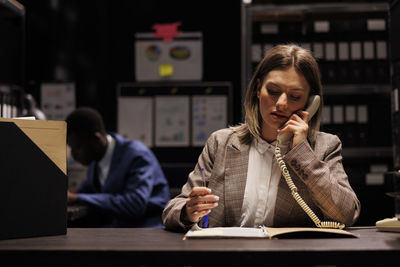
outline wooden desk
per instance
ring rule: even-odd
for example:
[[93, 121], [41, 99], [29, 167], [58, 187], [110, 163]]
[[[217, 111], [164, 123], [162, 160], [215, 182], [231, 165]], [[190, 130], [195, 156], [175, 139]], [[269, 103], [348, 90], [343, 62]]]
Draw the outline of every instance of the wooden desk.
[[256, 239], [224, 239], [182, 240], [183, 234], [169, 232], [162, 229], [148, 229], [132, 228], [128, 229], [114, 228], [69, 228], [66, 236], [56, 236], [7, 240], [0, 241], [0, 263], [12, 262], [16, 267], [21, 265], [54, 266], [58, 264], [65, 266], [75, 266], [80, 263], [84, 266], [163, 265], [192, 265], [190, 266], [215, 264], [228, 265], [243, 265], [266, 264], [285, 265], [291, 264], [302, 265], [375, 265], [380, 266], [399, 265], [400, 257], [400, 233], [379, 232], [374, 229], [360, 229], [351, 231], [360, 234], [360, 238], [301, 239], [260, 240]]

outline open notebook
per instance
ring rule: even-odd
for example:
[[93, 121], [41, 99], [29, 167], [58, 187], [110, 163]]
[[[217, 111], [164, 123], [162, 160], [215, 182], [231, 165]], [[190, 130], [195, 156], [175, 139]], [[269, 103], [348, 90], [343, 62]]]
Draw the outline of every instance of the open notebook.
[[326, 238], [333, 237], [337, 238], [342, 237], [359, 237], [358, 235], [344, 230], [338, 229], [319, 228], [307, 227], [286, 227], [282, 228], [262, 227], [258, 228], [236, 227], [227, 227], [205, 228], [201, 228], [195, 224], [185, 235], [183, 239], [200, 238], [267, 238], [271, 239], [278, 238], [308, 238], [312, 237], [317, 238]]

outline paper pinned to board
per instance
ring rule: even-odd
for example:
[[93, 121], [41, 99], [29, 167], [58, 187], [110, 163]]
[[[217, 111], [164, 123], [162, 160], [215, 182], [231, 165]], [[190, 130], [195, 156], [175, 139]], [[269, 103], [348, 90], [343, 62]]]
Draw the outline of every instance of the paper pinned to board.
[[150, 97], [124, 97], [118, 97], [118, 133], [127, 138], [132, 139], [139, 140], [149, 147], [153, 147], [153, 131], [154, 127], [152, 122], [153, 118], [153, 99]]
[[49, 159], [53, 161], [60, 170], [65, 174], [67, 174], [66, 157], [66, 122], [62, 121], [51, 121], [24, 119], [16, 119], [0, 118], [0, 122], [12, 122], [24, 132], [32, 141], [34, 143], [47, 155]]
[[189, 106], [190, 100], [189, 96], [155, 96], [155, 115], [156, 119], [155, 124], [155, 146], [188, 146], [190, 142], [189, 135]]
[[228, 101], [228, 96], [221, 96], [211, 95], [207, 96], [197, 95], [192, 96], [192, 146], [203, 146], [211, 133], [219, 129], [227, 127], [228, 121], [227, 107]]

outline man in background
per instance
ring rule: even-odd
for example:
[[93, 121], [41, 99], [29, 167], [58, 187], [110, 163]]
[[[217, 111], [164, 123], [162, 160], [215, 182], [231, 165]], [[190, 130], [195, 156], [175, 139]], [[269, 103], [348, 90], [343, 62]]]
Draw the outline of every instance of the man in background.
[[86, 107], [75, 109], [67, 118], [67, 142], [71, 149], [72, 156], [77, 162], [88, 166], [87, 177], [78, 187], [77, 193], [68, 191], [68, 204], [76, 203], [88, 205], [90, 209], [89, 215], [92, 217], [88, 226], [101, 227], [162, 227], [161, 212], [169, 200], [169, 190], [168, 183], [158, 162], [152, 151], [139, 141], [129, 140], [115, 133], [107, 133], [101, 116], [96, 110]]

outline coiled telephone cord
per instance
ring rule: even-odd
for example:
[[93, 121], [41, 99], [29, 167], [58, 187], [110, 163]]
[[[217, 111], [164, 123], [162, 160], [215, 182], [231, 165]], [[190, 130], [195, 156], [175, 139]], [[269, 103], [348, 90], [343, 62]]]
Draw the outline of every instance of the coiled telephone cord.
[[275, 156], [282, 173], [291, 191], [292, 196], [296, 200], [299, 205], [306, 213], [310, 217], [317, 227], [322, 228], [326, 228], [342, 229], [346, 226], [338, 222], [330, 221], [321, 221], [317, 216], [305, 202], [302, 198], [298, 193], [298, 189], [294, 184], [285, 163], [282, 158], [281, 151], [279, 147], [279, 140], [275, 147]]

